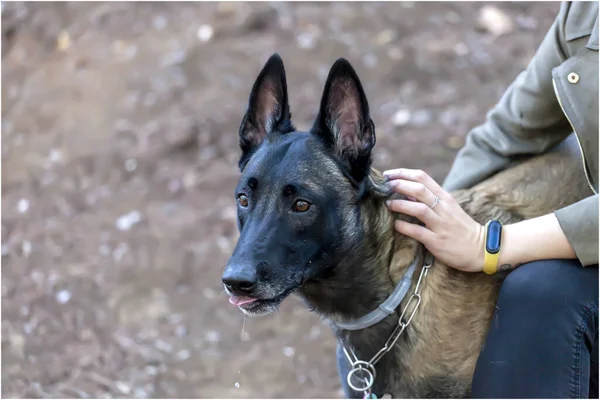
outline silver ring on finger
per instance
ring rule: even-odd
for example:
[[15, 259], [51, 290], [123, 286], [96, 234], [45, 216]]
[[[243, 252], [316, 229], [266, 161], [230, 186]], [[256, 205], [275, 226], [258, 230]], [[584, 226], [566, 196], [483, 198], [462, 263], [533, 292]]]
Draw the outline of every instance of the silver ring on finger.
[[431, 209], [435, 209], [433, 208], [438, 204], [440, 200], [439, 197], [434, 195], [435, 196], [435, 200], [433, 204], [433, 205], [430, 206]]

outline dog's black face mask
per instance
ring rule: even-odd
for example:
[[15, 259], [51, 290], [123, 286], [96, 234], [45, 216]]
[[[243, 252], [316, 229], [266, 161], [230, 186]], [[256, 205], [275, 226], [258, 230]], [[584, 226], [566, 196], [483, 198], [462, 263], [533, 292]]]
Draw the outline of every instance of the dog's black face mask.
[[286, 296], [306, 283], [327, 279], [340, 259], [348, 256], [353, 236], [360, 235], [359, 208], [365, 193], [371, 161], [370, 154], [375, 142], [374, 126], [369, 116], [366, 98], [356, 73], [346, 60], [340, 59], [332, 67], [324, 89], [319, 113], [310, 132], [297, 132], [291, 122], [284, 67], [281, 58], [275, 54], [270, 58], [257, 78], [250, 95], [248, 109], [242, 121], [239, 134], [242, 153], [239, 164], [242, 174], [235, 191], [240, 236], [235, 249], [223, 272], [222, 280], [231, 302], [248, 315], [261, 315], [275, 310]]

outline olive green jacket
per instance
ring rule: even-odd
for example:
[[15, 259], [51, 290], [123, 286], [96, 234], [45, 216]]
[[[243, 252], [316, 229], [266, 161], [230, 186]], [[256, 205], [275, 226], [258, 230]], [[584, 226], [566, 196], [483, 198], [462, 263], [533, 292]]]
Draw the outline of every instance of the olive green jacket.
[[574, 132], [583, 158], [584, 170], [589, 184], [595, 195], [554, 212], [580, 263], [584, 266], [598, 264], [599, 203], [598, 198], [599, 80], [598, 57], [598, 2], [577, 2], [562, 3], [559, 13], [529, 65], [511, 84], [496, 105], [488, 112], [485, 122], [468, 133], [465, 146], [460, 150], [443, 185], [446, 190], [456, 190], [470, 187], [526, 157], [546, 152]]

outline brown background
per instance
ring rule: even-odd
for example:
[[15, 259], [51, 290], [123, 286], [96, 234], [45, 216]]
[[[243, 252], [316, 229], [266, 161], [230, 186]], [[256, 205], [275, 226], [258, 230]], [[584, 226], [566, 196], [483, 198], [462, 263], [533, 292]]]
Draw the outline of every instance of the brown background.
[[[237, 239], [233, 193], [237, 177], [237, 130], [252, 84], [263, 62], [277, 50], [286, 64], [294, 122], [304, 130], [315, 116], [326, 73], [338, 56], [351, 60], [363, 81], [377, 129], [376, 167], [421, 167], [441, 181], [469, 129], [479, 123], [517, 73], [526, 66], [560, 6], [556, 3], [499, 3], [500, 16], [482, 25], [477, 22], [484, 4], [478, 3], [76, 3], [4, 3], [2, 13], [2, 391], [3, 397], [340, 397], [331, 332], [295, 298], [286, 299], [279, 314], [245, 321], [240, 312], [229, 304], [220, 284], [220, 273]], [[503, 17], [507, 22], [506, 34], [498, 38], [490, 32], [502, 28]]]

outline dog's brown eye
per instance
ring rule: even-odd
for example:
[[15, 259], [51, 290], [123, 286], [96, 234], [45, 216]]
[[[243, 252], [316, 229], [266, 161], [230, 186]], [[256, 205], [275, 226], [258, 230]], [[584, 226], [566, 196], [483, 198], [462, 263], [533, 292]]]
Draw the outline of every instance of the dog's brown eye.
[[293, 207], [293, 210], [297, 212], [307, 212], [310, 207], [310, 203], [307, 202], [302, 200], [300, 200], [296, 202]]
[[242, 207], [247, 207], [248, 205], [248, 199], [246, 195], [241, 194], [241, 195], [238, 196], [238, 204]]

